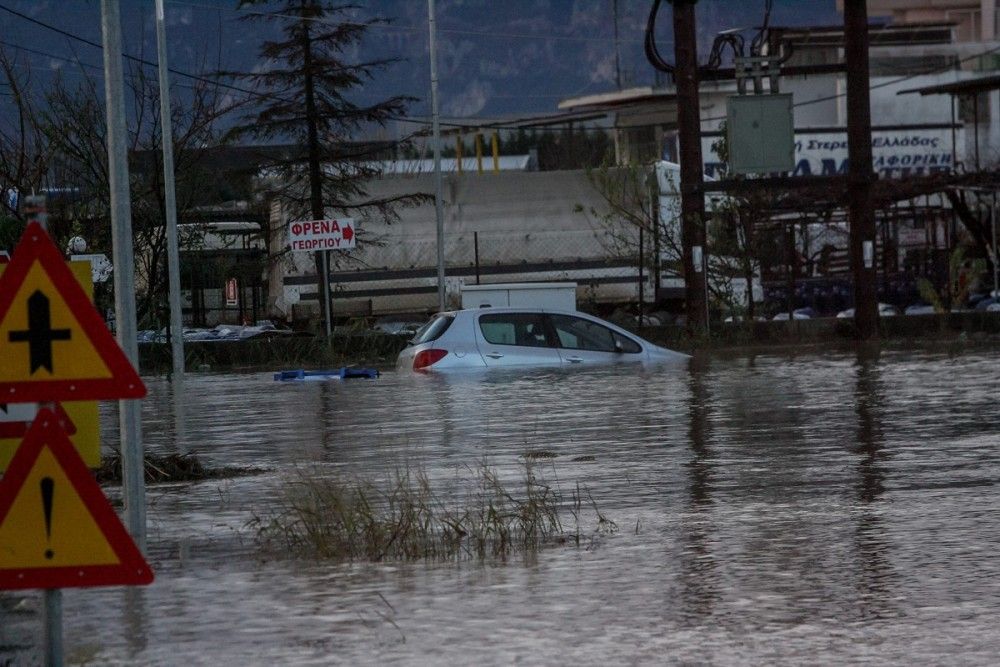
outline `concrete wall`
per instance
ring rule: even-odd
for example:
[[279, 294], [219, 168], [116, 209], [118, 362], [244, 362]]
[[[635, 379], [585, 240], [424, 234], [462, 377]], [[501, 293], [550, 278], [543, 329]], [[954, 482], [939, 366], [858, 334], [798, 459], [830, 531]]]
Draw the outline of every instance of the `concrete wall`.
[[[597, 214], [608, 210], [605, 202], [583, 171], [574, 171], [447, 174], [444, 179], [445, 263], [455, 273], [463, 271], [465, 281], [474, 282], [469, 271], [474, 264], [474, 235], [479, 232], [480, 263], [487, 274], [483, 282], [512, 282], [520, 280], [580, 280], [591, 275], [611, 284], [637, 272], [617, 264], [578, 271], [571, 268], [575, 263], [601, 261], [619, 256]], [[348, 254], [334, 253], [334, 289], [337, 308], [344, 312], [361, 312], [372, 308], [377, 312], [421, 310], [434, 307], [437, 295], [428, 289], [436, 284], [436, 224], [433, 198], [419, 205], [398, 208], [399, 219], [392, 222], [369, 217], [357, 220], [360, 241], [358, 249]], [[294, 253], [274, 266], [269, 277], [269, 307], [276, 316], [292, 317], [292, 306], [298, 304], [298, 310], [318, 312], [313, 253]], [[433, 194], [434, 187], [432, 174], [386, 177], [369, 183], [368, 192], [373, 199], [413, 194]], [[277, 206], [273, 212], [275, 234], [272, 249], [287, 245], [287, 215]], [[354, 297], [361, 287], [393, 291], [386, 295]], [[405, 276], [374, 275], [389, 272], [407, 271]], [[459, 277], [449, 285], [457, 298]], [[631, 284], [622, 294], [627, 299], [636, 288]], [[519, 265], [526, 268], [521, 274], [510, 272]], [[486, 272], [495, 269], [507, 272], [491, 276]]]

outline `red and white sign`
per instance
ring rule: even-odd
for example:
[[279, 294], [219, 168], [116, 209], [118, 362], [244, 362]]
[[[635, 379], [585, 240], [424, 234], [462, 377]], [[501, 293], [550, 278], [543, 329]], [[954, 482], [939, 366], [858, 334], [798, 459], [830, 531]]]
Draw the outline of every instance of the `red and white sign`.
[[355, 222], [350, 218], [291, 222], [289, 226], [289, 243], [292, 251], [310, 251], [344, 249], [352, 249], [356, 247]]
[[[0, 439], [19, 439], [24, 437], [36, 416], [39, 409], [39, 403], [12, 403], [4, 404], [0, 403]], [[76, 428], [60, 403], [55, 403], [53, 410], [63, 427], [67, 435], [72, 435], [76, 434]]]
[[230, 278], [225, 285], [225, 298], [227, 307], [233, 307], [238, 306], [238, 282], [236, 278]]

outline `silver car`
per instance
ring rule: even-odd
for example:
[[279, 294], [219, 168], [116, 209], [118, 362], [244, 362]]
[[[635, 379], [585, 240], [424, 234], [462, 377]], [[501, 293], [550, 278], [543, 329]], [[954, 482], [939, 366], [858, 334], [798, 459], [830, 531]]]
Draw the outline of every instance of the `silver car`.
[[583, 366], [623, 362], [685, 362], [689, 356], [657, 346], [615, 325], [585, 313], [524, 308], [482, 308], [439, 313], [421, 328], [397, 359], [396, 370], [437, 371], [499, 367]]

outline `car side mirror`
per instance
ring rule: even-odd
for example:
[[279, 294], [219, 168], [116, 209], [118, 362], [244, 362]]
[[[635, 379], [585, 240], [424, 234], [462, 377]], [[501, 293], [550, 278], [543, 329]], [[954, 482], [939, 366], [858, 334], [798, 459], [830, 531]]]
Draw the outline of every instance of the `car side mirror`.
[[625, 352], [624, 351], [624, 347], [619, 339], [616, 338], [614, 342], [614, 348], [615, 352], [620, 354]]

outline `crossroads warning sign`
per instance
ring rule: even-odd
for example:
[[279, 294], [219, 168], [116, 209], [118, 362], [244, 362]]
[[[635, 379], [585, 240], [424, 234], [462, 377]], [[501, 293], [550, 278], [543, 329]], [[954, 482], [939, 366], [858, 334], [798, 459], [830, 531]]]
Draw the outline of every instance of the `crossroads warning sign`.
[[30, 223], [15, 250], [13, 258], [0, 277], [0, 347], [5, 362], [0, 366], [0, 402], [73, 401], [95, 399], [142, 398], [146, 393], [146, 388], [44, 229], [38, 223]]
[[62, 429], [56, 415], [47, 408], [40, 411], [0, 484], [0, 589], [51, 588], [150, 584], [153, 579], [153, 573]]
[[[56, 413], [61, 418], [65, 417], [65, 430], [79, 453], [88, 467], [95, 468], [100, 466], [100, 434], [98, 405], [96, 401], [77, 401], [55, 404]], [[0, 403], [0, 472], [6, 469], [26, 433], [39, 407], [38, 403]], [[71, 261], [69, 264], [78, 282], [92, 301], [93, 295], [93, 286], [90, 262]], [[6, 265], [0, 264], [0, 276]]]

